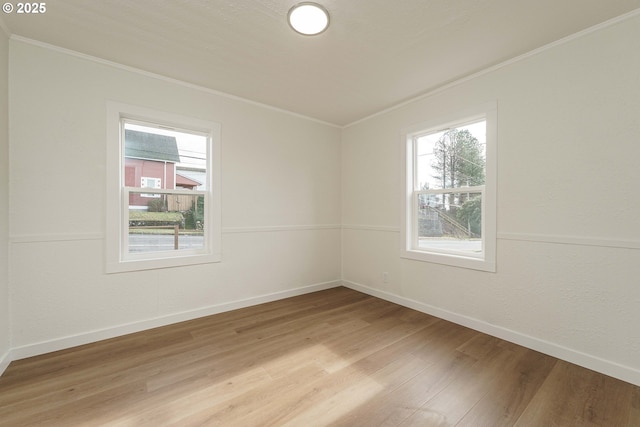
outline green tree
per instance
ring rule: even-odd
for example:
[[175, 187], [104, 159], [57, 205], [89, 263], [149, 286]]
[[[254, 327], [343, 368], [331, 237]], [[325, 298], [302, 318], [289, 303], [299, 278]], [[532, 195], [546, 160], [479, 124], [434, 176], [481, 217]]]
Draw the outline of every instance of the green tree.
[[481, 205], [482, 203], [480, 195], [476, 195], [471, 197], [464, 201], [460, 209], [456, 211], [456, 217], [457, 221], [468, 229], [470, 236], [481, 236], [481, 214], [482, 210]]
[[185, 227], [188, 229], [196, 229], [200, 226], [201, 228], [204, 224], [204, 196], [198, 196], [197, 199], [192, 202], [192, 206], [189, 210], [185, 212]]

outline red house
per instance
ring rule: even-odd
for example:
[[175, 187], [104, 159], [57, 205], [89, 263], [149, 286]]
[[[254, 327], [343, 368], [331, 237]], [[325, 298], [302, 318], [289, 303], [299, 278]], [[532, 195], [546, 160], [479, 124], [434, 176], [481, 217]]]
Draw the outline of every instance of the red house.
[[[166, 189], [176, 189], [176, 165], [180, 160], [176, 139], [175, 137], [125, 129], [125, 186], [141, 188]], [[150, 200], [160, 198], [159, 194], [146, 193], [142, 194], [130, 194], [129, 201], [130, 209], [146, 209]]]

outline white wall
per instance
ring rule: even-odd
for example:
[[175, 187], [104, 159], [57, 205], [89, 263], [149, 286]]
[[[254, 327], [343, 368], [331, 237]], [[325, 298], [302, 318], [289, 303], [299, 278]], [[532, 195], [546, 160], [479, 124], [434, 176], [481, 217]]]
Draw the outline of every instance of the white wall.
[[9, 42], [7, 36], [0, 27], [0, 374], [9, 362], [9, 351], [11, 346], [10, 337], [9, 297], [8, 248], [8, 236], [9, 228], [8, 224], [9, 180], [9, 168], [8, 159], [9, 155], [8, 128], [8, 68]]
[[[624, 379], [640, 384], [640, 198], [638, 194], [640, 143], [640, 15], [562, 43], [351, 126], [343, 131], [342, 171], [343, 237], [343, 278], [348, 285], [483, 330]], [[497, 274], [400, 259], [401, 159], [401, 130], [405, 127], [492, 100], [498, 101], [498, 231]], [[388, 284], [381, 280], [384, 271], [389, 273]]]
[[[11, 148], [11, 174], [10, 178], [13, 348], [18, 358], [125, 332], [340, 284], [340, 129], [265, 107], [49, 49], [19, 40], [11, 40], [10, 62]], [[222, 130], [222, 263], [118, 274], [104, 274], [106, 109], [107, 99], [219, 122]]]

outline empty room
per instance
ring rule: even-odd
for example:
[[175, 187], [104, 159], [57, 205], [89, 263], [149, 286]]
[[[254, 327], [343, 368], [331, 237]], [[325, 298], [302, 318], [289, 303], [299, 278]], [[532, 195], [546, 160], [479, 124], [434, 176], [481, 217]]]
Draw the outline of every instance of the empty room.
[[525, 2], [505, 0], [320, 0], [300, 3], [295, 0], [58, 0], [24, 3], [8, 0], [0, 14], [0, 426], [603, 426], [640, 426], [640, 130], [640, 0], [576, 0]]

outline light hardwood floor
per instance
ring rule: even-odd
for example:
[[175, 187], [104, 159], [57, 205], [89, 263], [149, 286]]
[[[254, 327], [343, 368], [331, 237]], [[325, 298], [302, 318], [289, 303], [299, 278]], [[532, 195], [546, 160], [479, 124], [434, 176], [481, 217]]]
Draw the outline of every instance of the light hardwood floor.
[[632, 385], [452, 323], [344, 288], [336, 288], [164, 327], [36, 357], [13, 362], [0, 379], [0, 426], [74, 426], [78, 425], [159, 426], [351, 426], [640, 426], [640, 389]]

